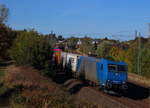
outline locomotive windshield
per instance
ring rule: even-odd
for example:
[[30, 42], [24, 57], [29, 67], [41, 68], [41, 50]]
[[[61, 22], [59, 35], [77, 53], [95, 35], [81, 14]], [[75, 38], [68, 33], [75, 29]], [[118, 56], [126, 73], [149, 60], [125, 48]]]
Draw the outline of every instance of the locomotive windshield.
[[108, 70], [112, 72], [117, 72], [117, 65], [109, 64], [108, 66]]
[[118, 72], [127, 72], [127, 66], [125, 65], [120, 65], [116, 66], [118, 67]]
[[108, 70], [111, 72], [127, 72], [127, 66], [125, 65], [121, 65], [109, 64], [108, 66]]

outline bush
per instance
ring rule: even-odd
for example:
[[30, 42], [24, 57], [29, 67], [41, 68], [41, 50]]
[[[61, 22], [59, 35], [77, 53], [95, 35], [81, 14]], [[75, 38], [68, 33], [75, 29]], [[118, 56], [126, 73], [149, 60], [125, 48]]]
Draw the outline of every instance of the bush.
[[111, 58], [110, 55], [110, 51], [113, 45], [114, 44], [108, 41], [104, 41], [100, 44], [99, 45], [96, 51], [97, 56], [103, 58]]
[[[10, 108], [74, 108], [73, 97], [73, 96], [68, 93], [60, 86], [53, 82], [49, 79], [43, 76], [36, 70], [31, 67], [27, 66], [16, 66], [12, 65], [7, 68], [7, 74], [5, 74], [4, 81], [4, 86], [10, 89], [11, 88], [18, 88], [12, 95], [10, 99]], [[2, 92], [5, 90], [4, 88]]]
[[1, 60], [6, 59], [10, 58], [9, 57], [8, 50], [12, 44], [14, 39], [15, 39], [16, 35], [17, 34], [8, 27], [3, 24], [0, 24], [0, 50], [1, 54], [0, 52], [0, 58]]
[[149, 62], [150, 58], [150, 42], [147, 42], [141, 52], [141, 61], [140, 66], [141, 64], [141, 70], [142, 74], [141, 72], [142, 76], [144, 76], [147, 78], [150, 78], [150, 60]]
[[19, 33], [18, 34], [16, 39], [12, 47], [9, 51], [9, 53], [12, 59], [15, 60], [16, 64], [21, 65], [30, 65], [38, 69], [44, 69], [48, 62], [49, 64], [51, 57], [50, 55], [52, 55], [51, 52], [52, 54], [51, 48], [51, 44], [49, 40], [50, 39], [45, 36], [43, 36], [32, 30], [30, 31], [23, 31]]

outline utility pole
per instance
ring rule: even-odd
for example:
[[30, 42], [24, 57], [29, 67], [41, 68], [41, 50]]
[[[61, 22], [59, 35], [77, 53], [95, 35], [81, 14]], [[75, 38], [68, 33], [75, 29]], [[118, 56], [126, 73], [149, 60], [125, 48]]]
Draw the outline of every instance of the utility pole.
[[139, 75], [142, 75], [141, 70], [141, 33], [139, 31], [138, 38], [138, 59], [137, 70]]
[[148, 30], [149, 28], [148, 33], [148, 38], [150, 38], [150, 22], [148, 25]]
[[135, 30], [135, 38], [139, 37], [138, 36], [138, 32], [139, 31]]
[[51, 34], [54, 34], [53, 30], [51, 30]]

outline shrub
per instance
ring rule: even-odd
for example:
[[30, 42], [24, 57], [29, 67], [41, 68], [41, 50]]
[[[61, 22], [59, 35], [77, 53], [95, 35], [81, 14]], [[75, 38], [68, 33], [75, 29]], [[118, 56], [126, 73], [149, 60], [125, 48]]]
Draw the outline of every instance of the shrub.
[[0, 53], [1, 51], [0, 55], [0, 59], [8, 59], [9, 57], [8, 50], [12, 44], [14, 39], [15, 39], [16, 35], [17, 34], [8, 27], [3, 24], [0, 24]]
[[15, 60], [16, 64], [23, 65], [30, 65], [38, 69], [44, 69], [48, 62], [49, 64], [51, 57], [50, 55], [52, 55], [51, 52], [52, 54], [51, 48], [51, 44], [49, 40], [50, 39], [45, 36], [43, 36], [32, 30], [30, 31], [23, 31], [19, 33], [18, 34], [16, 39], [12, 47], [9, 51], [9, 53], [12, 59]]
[[17, 89], [18, 91], [18, 92], [13, 94], [10, 100], [10, 108], [74, 108], [73, 97], [68, 93], [64, 91], [62, 87], [61, 89], [60, 86], [40, 74], [39, 71], [36, 70], [31, 67], [25, 66], [18, 66], [20, 67], [14, 66], [9, 66], [7, 69], [7, 74], [5, 74], [4, 81], [5, 86], [8, 88], [15, 88], [21, 86], [21, 89]]

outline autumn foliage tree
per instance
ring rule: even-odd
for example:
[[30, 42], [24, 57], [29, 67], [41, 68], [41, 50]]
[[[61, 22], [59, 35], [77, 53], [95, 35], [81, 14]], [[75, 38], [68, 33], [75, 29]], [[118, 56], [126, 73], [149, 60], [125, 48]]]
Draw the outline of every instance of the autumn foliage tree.
[[127, 51], [123, 49], [117, 45], [113, 46], [110, 50], [110, 56], [114, 59], [112, 60], [121, 61], [126, 61], [126, 57]]

